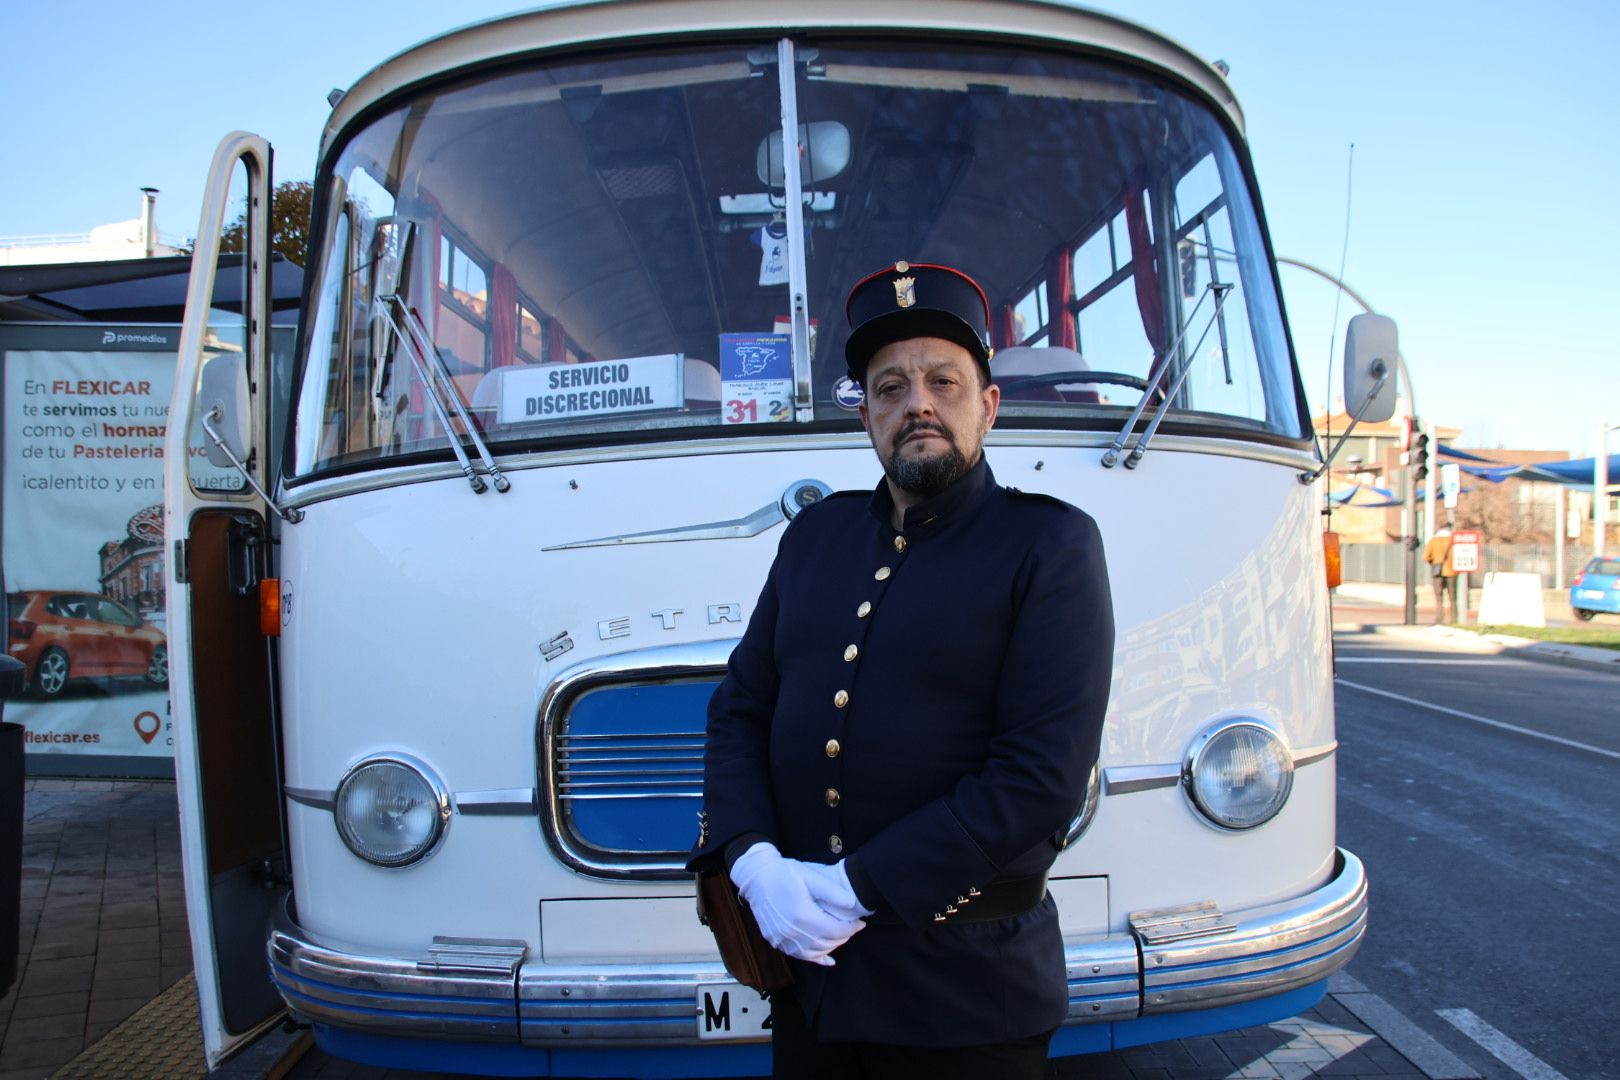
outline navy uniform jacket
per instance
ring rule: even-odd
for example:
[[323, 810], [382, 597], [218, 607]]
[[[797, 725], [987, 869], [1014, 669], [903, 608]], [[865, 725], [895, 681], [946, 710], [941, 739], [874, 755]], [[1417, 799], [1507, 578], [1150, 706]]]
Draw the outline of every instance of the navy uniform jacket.
[[856, 888], [878, 914], [823, 966], [793, 961], [797, 997], [820, 1038], [937, 1046], [974, 1045], [1033, 1035], [1056, 1027], [1068, 1013], [1067, 981], [1056, 910], [1050, 894], [1026, 914], [985, 922], [937, 922], [935, 916], [974, 887], [1046, 871], [1080, 803], [1099, 748], [1113, 660], [1113, 617], [1101, 537], [1091, 517], [1061, 501], [1000, 488], [982, 458], [968, 474], [941, 495], [909, 510], [897, 533], [886, 483], [868, 498], [840, 493], [804, 510], [787, 528], [756, 608], [709, 708], [705, 777], [706, 826], [690, 865], [717, 865], [730, 841], [750, 833], [770, 838], [785, 856], [827, 864], [844, 857]]

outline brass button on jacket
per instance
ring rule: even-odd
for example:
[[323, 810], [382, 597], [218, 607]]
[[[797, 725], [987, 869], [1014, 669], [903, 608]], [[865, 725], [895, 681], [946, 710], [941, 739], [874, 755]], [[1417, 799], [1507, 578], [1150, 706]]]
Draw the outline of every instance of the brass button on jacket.
[[837, 789], [833, 788], [828, 788], [825, 793], [824, 797], [826, 802], [829, 807], [837, 807], [841, 801], [841, 796]]
[[843, 659], [847, 662], [851, 662], [855, 660], [859, 654], [858, 646], [852, 643], [847, 646], [843, 653]]
[[872, 604], [868, 601], [863, 601], [857, 608], [856, 613], [858, 618], [864, 618], [872, 611]]
[[828, 844], [829, 850], [834, 854], [841, 854], [844, 846], [841, 838], [837, 835], [832, 835], [829, 839]]
[[896, 552], [903, 553], [907, 547], [907, 542], [904, 536], [896, 536], [893, 542], [893, 546]]
[[848, 703], [849, 699], [849, 695], [847, 691], [841, 689], [834, 694], [834, 702], [836, 708], [844, 708]]
[[892, 573], [891, 567], [884, 566], [879, 568], [874, 575], [875, 580], [880, 581], [888, 580]]
[[836, 758], [841, 751], [841, 745], [838, 739], [828, 739], [825, 745], [825, 751], [828, 758]]

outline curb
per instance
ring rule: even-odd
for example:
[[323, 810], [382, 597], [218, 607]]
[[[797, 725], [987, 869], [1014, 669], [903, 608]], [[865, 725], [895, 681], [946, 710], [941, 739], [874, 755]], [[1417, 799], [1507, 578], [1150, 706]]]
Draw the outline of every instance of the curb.
[[1399, 624], [1364, 624], [1363, 629], [1378, 634], [1399, 637], [1432, 645], [1470, 651], [1483, 651], [1523, 659], [1612, 674], [1620, 676], [1620, 651], [1562, 643], [1547, 642], [1501, 634], [1484, 635], [1468, 630], [1445, 626], [1416, 627]]

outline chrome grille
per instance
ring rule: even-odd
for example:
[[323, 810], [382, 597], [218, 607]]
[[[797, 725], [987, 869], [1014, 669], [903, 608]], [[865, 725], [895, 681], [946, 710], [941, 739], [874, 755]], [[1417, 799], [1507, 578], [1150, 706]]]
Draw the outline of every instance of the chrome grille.
[[734, 640], [719, 640], [638, 650], [588, 659], [558, 673], [542, 696], [539, 719], [540, 809], [544, 834], [561, 862], [580, 873], [609, 878], [649, 880], [690, 880], [683, 866], [699, 834], [707, 706], [715, 686], [721, 681]]
[[679, 732], [661, 735], [635, 734], [557, 735], [556, 742], [557, 794], [561, 801], [653, 797], [702, 798], [703, 732]]

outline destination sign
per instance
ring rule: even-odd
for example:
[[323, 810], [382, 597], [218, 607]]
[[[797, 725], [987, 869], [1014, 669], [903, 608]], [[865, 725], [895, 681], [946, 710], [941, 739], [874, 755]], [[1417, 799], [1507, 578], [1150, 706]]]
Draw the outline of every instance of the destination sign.
[[500, 369], [501, 385], [497, 417], [499, 423], [516, 423], [675, 408], [683, 406], [683, 356], [677, 353], [571, 364], [546, 364]]

